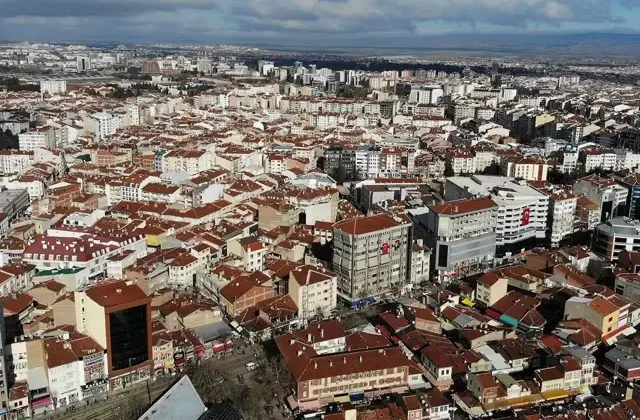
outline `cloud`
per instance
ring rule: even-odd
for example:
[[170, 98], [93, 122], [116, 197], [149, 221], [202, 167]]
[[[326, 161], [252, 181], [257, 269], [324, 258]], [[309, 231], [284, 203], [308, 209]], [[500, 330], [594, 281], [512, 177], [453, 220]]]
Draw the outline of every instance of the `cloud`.
[[287, 0], [47, 0], [0, 0], [0, 38], [15, 38], [24, 35], [57, 39], [68, 37], [91, 39], [123, 40], [130, 36], [132, 40], [153, 38], [157, 40], [188, 39], [201, 40], [219, 36], [227, 37], [250, 36], [257, 38], [273, 36], [285, 37], [290, 35], [311, 37], [325, 34], [354, 34], [415, 33], [430, 27], [460, 29], [461, 26], [470, 29], [483, 25], [516, 29], [542, 25], [559, 28], [565, 25], [611, 25], [622, 22], [617, 12], [621, 7], [634, 8], [640, 5], [640, 0]]

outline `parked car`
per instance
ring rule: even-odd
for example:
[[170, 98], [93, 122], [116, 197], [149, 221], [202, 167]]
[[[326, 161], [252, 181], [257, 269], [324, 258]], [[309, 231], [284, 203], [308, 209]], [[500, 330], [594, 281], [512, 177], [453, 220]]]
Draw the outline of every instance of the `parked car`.
[[258, 368], [260, 366], [255, 362], [250, 362], [245, 365], [248, 371], [252, 371]]

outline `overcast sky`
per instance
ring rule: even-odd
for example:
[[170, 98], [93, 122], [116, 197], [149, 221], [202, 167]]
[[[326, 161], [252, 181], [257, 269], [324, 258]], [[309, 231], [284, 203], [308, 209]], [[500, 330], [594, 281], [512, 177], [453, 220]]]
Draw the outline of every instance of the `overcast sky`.
[[206, 42], [259, 41], [298, 44], [309, 41], [316, 45], [325, 41], [349, 43], [353, 39], [381, 39], [406, 35], [427, 35], [447, 33], [501, 33], [575, 32], [640, 31], [640, 0], [156, 0], [0, 0], [0, 40], [56, 41], [72, 40], [129, 42], [140, 41], [199, 41]]

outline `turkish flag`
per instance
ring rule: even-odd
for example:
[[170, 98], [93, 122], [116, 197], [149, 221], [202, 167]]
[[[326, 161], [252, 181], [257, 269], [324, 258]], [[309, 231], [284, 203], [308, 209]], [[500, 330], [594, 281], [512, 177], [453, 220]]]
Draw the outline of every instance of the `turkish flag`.
[[529, 224], [530, 220], [530, 208], [526, 207], [528, 208], [524, 208], [522, 212], [522, 216], [521, 223], [522, 221], [522, 226], [525, 226]]
[[388, 242], [384, 242], [386, 243], [383, 243], [381, 248], [382, 254], [383, 255], [385, 255], [389, 253], [390, 247]]

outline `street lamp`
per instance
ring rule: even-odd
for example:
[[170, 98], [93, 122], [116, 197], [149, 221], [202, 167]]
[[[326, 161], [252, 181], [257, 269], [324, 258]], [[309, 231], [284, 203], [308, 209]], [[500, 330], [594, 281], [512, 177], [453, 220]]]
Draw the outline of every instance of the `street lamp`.
[[[130, 378], [129, 381], [130, 382], [132, 382], [131, 377], [131, 370], [130, 372], [132, 365], [132, 360], [136, 361], [134, 360], [137, 358], [133, 357], [129, 357], [128, 360], [129, 368], [128, 377]], [[125, 379], [125, 383], [126, 385], [126, 381]]]

